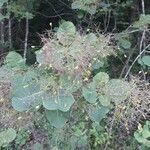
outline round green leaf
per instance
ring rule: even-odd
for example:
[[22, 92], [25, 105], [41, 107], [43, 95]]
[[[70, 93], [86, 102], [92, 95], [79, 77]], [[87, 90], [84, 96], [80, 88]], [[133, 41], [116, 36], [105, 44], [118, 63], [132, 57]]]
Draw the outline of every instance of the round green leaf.
[[76, 33], [76, 29], [73, 23], [69, 21], [64, 21], [59, 27], [57, 33], [57, 37], [60, 43], [64, 45], [68, 45], [72, 43], [74, 39]]
[[65, 125], [69, 118], [69, 112], [64, 112], [57, 110], [49, 111], [51, 110], [46, 110], [46, 116], [48, 120], [51, 124], [53, 126], [57, 128], [61, 128]]
[[124, 48], [125, 49], [129, 49], [131, 46], [131, 42], [125, 39], [121, 39], [119, 42], [120, 46]]
[[43, 92], [44, 91], [40, 91], [40, 89], [38, 85], [34, 85], [35, 84], [31, 85], [27, 85], [23, 87], [20, 87], [14, 90], [13, 92], [12, 105], [14, 109], [20, 112], [25, 111], [40, 105], [42, 104]]
[[107, 73], [103, 72], [100, 72], [93, 77], [93, 81], [97, 84], [102, 84], [102, 83], [106, 84], [109, 80], [109, 77]]
[[119, 103], [126, 99], [129, 95], [130, 93], [131, 88], [129, 83], [125, 81], [117, 79], [113, 79], [109, 81], [106, 85], [105, 91], [105, 95], [111, 98], [111, 100], [115, 102], [115, 103]]
[[93, 70], [94, 69], [98, 69], [104, 66], [104, 61], [98, 60], [99, 59], [95, 60], [93, 64], [92, 65]]
[[0, 132], [0, 147], [3, 146], [7, 145], [13, 141], [16, 137], [16, 131], [14, 129], [10, 128], [4, 131]]
[[81, 19], [84, 17], [85, 13], [85, 12], [81, 10], [80, 9], [77, 13], [78, 18]]
[[63, 89], [71, 93], [75, 92], [81, 87], [82, 83], [82, 81], [80, 79], [76, 78], [71, 78], [71, 77], [67, 75], [62, 75], [64, 76], [60, 76], [60, 80], [59, 81], [60, 85], [62, 88]]
[[0, 67], [0, 82], [4, 82], [4, 81], [8, 82], [12, 80], [13, 76], [15, 75], [13, 70], [12, 70], [8, 68], [4, 65], [5, 66]]
[[92, 84], [94, 85], [90, 84], [86, 87], [83, 87], [82, 92], [83, 97], [84, 95], [85, 100], [89, 102], [90, 103], [95, 103], [97, 99], [98, 94], [97, 94], [94, 84]]
[[36, 74], [34, 72], [30, 71], [25, 74], [21, 74], [16, 77], [15, 78], [12, 82], [12, 105], [14, 108], [16, 110], [21, 112], [24, 111], [31, 109], [33, 107], [34, 107], [38, 106], [42, 104], [42, 99], [44, 94], [43, 91], [40, 90], [40, 86], [36, 82]]
[[140, 66], [145, 66], [145, 65], [141, 58], [138, 59], [138, 64], [142, 65]]
[[98, 40], [97, 36], [93, 33], [90, 33], [86, 35], [85, 39], [85, 43], [89, 44], [93, 46], [97, 44], [96, 42], [98, 42]]
[[105, 95], [102, 95], [98, 97], [98, 98], [100, 102], [103, 106], [109, 106], [110, 104], [110, 98], [109, 97]]
[[60, 91], [59, 94], [55, 95], [47, 95], [49, 94], [45, 95], [45, 97], [43, 99], [43, 105], [46, 109], [51, 110], [60, 110], [64, 112], [65, 112], [69, 111], [71, 106], [72, 106], [75, 101], [75, 100], [72, 94], [68, 94], [63, 91]]
[[106, 115], [109, 111], [110, 110], [106, 107], [94, 107], [90, 109], [89, 114], [91, 120], [96, 122], [100, 122], [102, 119], [106, 117]]
[[14, 68], [19, 68], [17, 67], [21, 68], [19, 67], [25, 67], [25, 61], [20, 54], [17, 53], [12, 51], [11, 53], [10, 51], [6, 57], [5, 64], [7, 67]]
[[144, 56], [142, 58], [143, 63], [148, 66], [150, 66], [150, 56], [148, 55]]
[[38, 50], [40, 51], [36, 51], [36, 59], [39, 64], [44, 64], [45, 62], [45, 57], [42, 51], [43, 50]]
[[43, 145], [40, 143], [35, 143], [33, 146], [33, 150], [43, 150]]

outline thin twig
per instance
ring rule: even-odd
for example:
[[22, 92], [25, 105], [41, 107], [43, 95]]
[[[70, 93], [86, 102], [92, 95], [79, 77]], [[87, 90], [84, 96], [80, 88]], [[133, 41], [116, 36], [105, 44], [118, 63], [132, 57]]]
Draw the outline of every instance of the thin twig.
[[146, 50], [147, 49], [150, 47], [150, 44], [146, 46], [143, 50], [144, 51], [141, 51], [137, 57], [135, 59], [129, 68], [124, 78], [126, 79], [130, 72], [132, 68], [135, 63]]
[[129, 64], [129, 62], [131, 58], [132, 57], [134, 52], [134, 47], [130, 52], [130, 53], [127, 60], [126, 61], [126, 62], [121, 72], [120, 77], [121, 79], [123, 75], [124, 74], [126, 69], [127, 69], [127, 67]]
[[[109, 135], [111, 135], [113, 127], [115, 120], [115, 113], [117, 112], [117, 108], [116, 108], [114, 113], [113, 116], [111, 124], [109, 130]], [[107, 150], [109, 142], [108, 140], [105, 145], [104, 150]]]

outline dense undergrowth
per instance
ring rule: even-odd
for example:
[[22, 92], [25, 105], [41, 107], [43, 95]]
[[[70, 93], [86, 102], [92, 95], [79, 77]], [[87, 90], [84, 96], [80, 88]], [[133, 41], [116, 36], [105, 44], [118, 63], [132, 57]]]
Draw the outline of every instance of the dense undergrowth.
[[[150, 16], [145, 14], [139, 16], [139, 21], [134, 22], [128, 29], [120, 33], [106, 33], [108, 27], [106, 25], [103, 33], [97, 29], [80, 30], [70, 21], [61, 20], [59, 27], [48, 31], [43, 35], [41, 35], [42, 47], [39, 49], [35, 47], [36, 63], [28, 65], [26, 46], [23, 55], [15, 51], [11, 51], [7, 53], [1, 62], [0, 73], [0, 149], [5, 150], [71, 150], [117, 150], [148, 150], [150, 147], [150, 96], [149, 70], [150, 65], [149, 46], [149, 30]], [[98, 11], [99, 0], [86, 1], [80, 0], [73, 0], [71, 8], [77, 10], [78, 19], [83, 19], [87, 13], [91, 15], [104, 13], [104, 10]], [[142, 34], [141, 40], [137, 43], [134, 33]], [[110, 4], [101, 3], [105, 9], [111, 8]], [[27, 14], [21, 17], [28, 19], [33, 17], [32, 14]], [[124, 7], [130, 6], [133, 3], [124, 4]], [[14, 12], [17, 5], [11, 5]], [[120, 62], [126, 61], [123, 67]], [[139, 53], [134, 49], [139, 48]], [[24, 15], [19, 13], [17, 15]]]

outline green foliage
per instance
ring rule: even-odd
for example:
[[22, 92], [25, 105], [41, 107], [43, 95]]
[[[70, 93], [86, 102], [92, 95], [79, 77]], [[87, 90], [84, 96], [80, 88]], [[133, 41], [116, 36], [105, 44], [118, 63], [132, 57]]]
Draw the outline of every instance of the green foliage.
[[87, 134], [86, 123], [84, 122], [80, 122], [79, 124], [72, 127], [72, 128], [74, 132], [74, 136], [73, 134], [70, 140], [71, 144], [71, 148], [73, 149], [80, 148], [81, 149], [82, 148], [86, 148], [88, 144], [88, 138]]
[[70, 94], [68, 94], [63, 91], [60, 91], [54, 95], [45, 95], [47, 96], [43, 98], [43, 105], [46, 109], [51, 110], [60, 110], [64, 112], [65, 112], [69, 111], [71, 106], [72, 106], [75, 101], [73, 96]]
[[95, 70], [103, 67], [105, 63], [104, 60], [102, 60], [96, 59], [95, 61], [94, 59], [92, 66], [93, 70]]
[[37, 51], [35, 52], [36, 54], [36, 61], [40, 64], [44, 64], [45, 63], [45, 59], [43, 58], [45, 58], [43, 54], [42, 55], [42, 50]]
[[100, 100], [101, 105], [105, 106], [109, 106], [111, 101], [111, 98], [105, 95], [100, 95], [98, 98], [99, 102]]
[[92, 128], [90, 130], [90, 135], [93, 139], [94, 137], [94, 141], [93, 145], [94, 143], [93, 147], [97, 147], [98, 146], [106, 143], [106, 140], [107, 142], [110, 138], [109, 134], [108, 134], [102, 126], [97, 123], [93, 123], [92, 126]]
[[15, 140], [15, 144], [19, 147], [21, 147], [26, 144], [26, 142], [30, 139], [31, 135], [31, 133], [25, 129], [21, 128], [20, 128], [18, 132]]
[[107, 83], [109, 80], [109, 75], [107, 73], [103, 72], [100, 72], [96, 74], [93, 78], [93, 82], [95, 82], [95, 84], [101, 85], [102, 83], [102, 85]]
[[35, 143], [33, 146], [33, 150], [43, 150], [43, 145], [39, 143]]
[[22, 74], [14, 78], [12, 85], [13, 89], [12, 94], [13, 95], [12, 100], [12, 106], [18, 111], [25, 111], [37, 106], [41, 105], [42, 103], [43, 93], [40, 89], [40, 86], [36, 83], [35, 78], [35, 77], [34, 73], [30, 72], [28, 72], [24, 75]]
[[97, 8], [98, 4], [100, 1], [98, 0], [73, 0], [72, 7], [72, 9], [77, 9], [86, 11], [92, 15], [96, 13]]
[[[0, 146], [4, 147], [13, 141], [13, 145], [5, 149], [49, 149], [55, 150], [60, 149], [70, 150], [81, 149], [104, 149], [104, 146], [111, 144], [108, 149], [116, 149], [119, 147], [122, 149], [137, 149], [137, 146], [130, 147], [127, 142], [127, 147], [121, 147], [123, 143], [116, 142], [120, 135], [116, 132], [122, 132], [121, 139], [127, 138], [126, 135], [131, 121], [121, 118], [124, 123], [120, 126], [120, 120], [112, 120], [112, 114], [126, 117], [129, 108], [132, 113], [135, 106], [137, 110], [140, 103], [137, 97], [132, 98], [134, 94], [132, 89], [130, 83], [121, 79], [111, 79], [108, 74], [119, 66], [117, 60], [117, 66], [110, 70], [105, 70], [107, 63], [108, 56], [115, 54], [114, 50], [117, 46], [123, 50], [123, 52], [129, 54], [129, 64], [133, 60], [130, 51], [136, 42], [126, 31], [118, 35], [116, 39], [113, 39], [116, 32], [130, 24], [126, 20], [128, 12], [132, 11], [132, 4], [133, 0], [117, 1], [112, 0], [108, 1], [92, 0], [72, 0], [71, 8], [77, 10], [77, 18], [73, 21], [80, 26], [77, 27], [83, 26], [89, 30], [85, 31], [82, 30], [78, 31], [72, 22], [63, 20], [53, 33], [53, 27], [56, 25], [50, 23], [52, 30], [42, 37], [43, 42], [43, 46], [40, 50], [36, 52], [36, 57], [37, 63], [30, 67], [26, 65], [27, 61], [23, 59], [21, 55], [15, 52], [9, 52], [5, 59], [4, 64], [0, 69], [0, 91], [2, 87], [1, 83], [9, 82], [12, 89], [8, 89], [10, 95], [13, 108], [18, 111], [17, 115], [23, 115], [27, 113], [34, 113], [33, 121], [29, 126], [36, 129], [35, 133], [30, 133], [29, 131], [22, 129], [19, 130], [17, 136], [13, 129], [9, 129], [0, 133]], [[25, 18], [32, 19], [36, 14], [36, 18], [31, 22], [30, 33], [32, 30], [33, 24], [37, 24], [39, 15], [43, 26], [42, 15], [46, 18], [53, 17], [53, 14], [48, 14], [50, 8], [54, 5], [53, 11], [57, 12], [57, 3], [53, 0], [52, 1], [20, 0], [10, 1], [4, 0], [0, 0], [0, 8], [2, 8], [2, 14], [0, 14], [0, 21], [6, 19], [23, 21], [18, 24], [22, 26]], [[149, 122], [147, 121], [145, 125], [137, 130], [134, 135], [136, 140], [143, 146], [139, 147], [145, 149], [150, 147], [149, 138], [150, 138], [149, 129]], [[145, 37], [143, 43], [148, 44], [147, 32], [150, 22], [150, 15], [141, 15], [139, 21], [135, 22], [132, 27], [128, 28], [129, 32], [136, 28], [140, 31], [144, 28], [145, 32]], [[146, 68], [150, 67], [150, 57], [146, 53], [139, 60], [140, 64]], [[0, 92], [0, 109], [7, 107], [7, 102], [3, 100], [3, 96]], [[42, 131], [40, 138], [44, 138], [44, 142], [34, 138]], [[17, 39], [12, 39], [12, 43], [16, 44], [20, 38], [17, 35]], [[117, 59], [111, 57], [110, 62], [110, 67], [114, 65], [113, 61]], [[103, 28], [105, 33], [114, 30], [113, 34], [103, 35]], [[36, 143], [32, 148], [26, 148], [26, 144], [31, 144]], [[14, 24], [10, 24], [12, 31], [13, 36], [15, 31]], [[130, 97], [131, 99], [131, 105], [124, 106]], [[32, 36], [29, 36], [29, 46], [33, 41], [37, 44], [37, 40], [30, 41]], [[93, 26], [92, 22], [100, 24], [100, 27], [96, 28], [97, 24]], [[36, 12], [37, 3], [41, 5]], [[63, 15], [63, 13], [59, 15], [59, 10], [55, 17]], [[114, 131], [111, 128], [118, 124]], [[19, 117], [17, 123], [23, 121]], [[108, 133], [110, 127], [112, 134]], [[48, 147], [45, 147], [45, 140], [47, 143]], [[134, 51], [134, 56], [138, 53]], [[120, 144], [115, 147], [115, 143]], [[124, 62], [125, 58], [120, 60]], [[47, 10], [44, 6], [49, 7]], [[7, 39], [7, 35], [3, 36]], [[4, 22], [4, 26], [7, 22], [7, 21]], [[35, 26], [34, 31], [37, 31]], [[45, 6], [49, 4], [52, 6]], [[115, 132], [113, 139], [112, 136]], [[65, 2], [62, 2], [66, 6]], [[25, 111], [25, 113], [19, 113]], [[125, 136], [123, 132], [126, 132]], [[146, 85], [148, 91], [148, 86]], [[40, 32], [41, 34], [41, 25]]]
[[119, 44], [122, 48], [126, 49], [130, 49], [131, 47], [131, 42], [129, 40], [125, 39], [123, 39], [123, 38], [119, 40]]
[[93, 82], [89, 83], [88, 85], [83, 87], [82, 92], [83, 97], [84, 95], [85, 100], [89, 102], [90, 103], [95, 103], [99, 98], [99, 100], [103, 106], [107, 106], [111, 104], [110, 103], [111, 101], [115, 103], [116, 104], [120, 103], [126, 99], [127, 99], [130, 94], [130, 92], [131, 88], [129, 83], [125, 81], [118, 79], [113, 79], [109, 80], [109, 78], [108, 74], [103, 72], [98, 72], [93, 78]]
[[[32, 9], [33, 8], [29, 8], [30, 5], [30, 7], [34, 7], [32, 6], [31, 5], [31, 3], [34, 3], [32, 1], [24, 1], [25, 0], [21, 1], [20, 0], [12, 2], [11, 2], [9, 6], [8, 4], [8, 11], [14, 14], [16, 18], [18, 18], [20, 20], [24, 18], [32, 19], [33, 18]], [[29, 2], [30, 2], [30, 4], [29, 6]]]
[[[97, 127], [93, 127], [93, 130], [87, 129], [87, 125], [90, 126], [92, 122], [97, 123], [104, 123], [107, 115], [111, 110], [110, 106], [114, 106], [128, 98], [130, 87], [129, 83], [120, 79], [110, 79], [108, 74], [104, 72], [99, 72], [94, 76], [91, 74], [93, 70], [103, 66], [107, 56], [114, 54], [113, 49], [109, 46], [107, 38], [103, 35], [98, 35], [91, 33], [81, 35], [76, 29], [72, 22], [64, 21], [53, 35], [51, 38], [45, 38], [46, 42], [41, 50], [37, 51], [36, 54], [38, 65], [34, 67], [27, 67], [21, 55], [15, 52], [10, 52], [6, 57], [5, 63], [3, 67], [9, 68], [13, 73], [13, 77], [11, 80], [11, 101], [14, 109], [20, 112], [36, 110], [42, 113], [46, 121], [50, 123], [49, 130], [55, 132], [51, 134], [52, 138], [50, 140], [52, 144], [50, 148], [59, 148], [64, 149], [64, 147], [75, 149], [77, 148], [84, 149], [89, 146], [89, 137], [93, 137], [94, 141], [94, 147], [105, 143], [110, 137], [106, 131], [97, 131]], [[18, 147], [23, 146], [31, 136], [30, 134], [23, 131], [20, 131], [17, 136], [15, 143]], [[72, 144], [66, 144], [66, 139]], [[77, 115], [76, 112], [80, 110], [81, 112]], [[76, 122], [81, 122], [76, 127]], [[77, 116], [83, 113], [81, 118]], [[71, 131], [66, 133], [66, 129]]]
[[53, 126], [57, 128], [61, 128], [65, 125], [69, 118], [69, 112], [63, 112], [59, 110], [55, 110], [49, 111], [51, 110], [46, 110], [46, 116], [48, 120], [51, 124]]
[[117, 79], [111, 79], [106, 85], [105, 90], [105, 94], [111, 98], [111, 100], [117, 104], [122, 102], [123, 100], [127, 99], [127, 98], [130, 94], [131, 88], [129, 83], [125, 81]]
[[116, 37], [114, 38], [117, 40], [117, 44], [123, 51], [127, 51], [127, 50], [131, 49], [132, 44], [130, 40], [130, 37], [128, 33], [126, 33], [126, 31], [121, 32], [123, 33], [118, 33]]
[[83, 19], [83, 18], [85, 14], [86, 13], [82, 10], [80, 10], [77, 12], [77, 16], [79, 19]]
[[76, 78], [69, 76], [65, 75], [61, 75], [59, 79], [59, 83], [61, 88], [65, 90], [69, 93], [69, 92], [72, 93], [73, 93], [80, 89], [82, 85], [82, 81], [81, 78], [76, 77]]
[[10, 15], [9, 12], [2, 13], [4, 12], [2, 11], [6, 8], [5, 4], [6, 6], [8, 4], [8, 0], [0, 0], [0, 11], [1, 9], [0, 14], [0, 21], [4, 21], [4, 20], [9, 18]]
[[98, 107], [91, 107], [89, 111], [89, 115], [91, 120], [99, 123], [102, 119], [106, 117], [106, 115], [109, 111], [109, 108], [105, 107], [101, 107], [97, 106]]
[[13, 51], [11, 53], [10, 51], [6, 57], [5, 63], [6, 67], [14, 69], [25, 67], [25, 61], [20, 54], [17, 53]]
[[10, 128], [7, 129], [7, 130], [0, 132], [0, 147], [5, 147], [6, 146], [13, 141], [16, 137], [16, 131], [14, 129]]
[[75, 78], [80, 76], [84, 76], [83, 75], [87, 73], [85, 72], [92, 69], [91, 67], [94, 62], [95, 64], [95, 60], [106, 58], [108, 56], [114, 54], [113, 49], [108, 45], [108, 41], [106, 37], [102, 34], [98, 35], [91, 33], [84, 35], [79, 34], [79, 32], [77, 32], [73, 23], [66, 21], [64, 21], [60, 26], [57, 31], [56, 36], [57, 34], [57, 39], [55, 36], [50, 38], [45, 38], [46, 43], [45, 43], [43, 47], [40, 51], [36, 53], [38, 63], [42, 65], [50, 66], [52, 69], [64, 74], [69, 75], [69, 74]]
[[4, 21], [2, 20], [7, 19], [9, 18], [9, 14], [4, 15], [0, 14], [0, 21]]
[[145, 15], [141, 14], [139, 20], [140, 21], [135, 22], [133, 26], [137, 28], [143, 28], [147, 27], [150, 23], [150, 15], [148, 14], [149, 15]]
[[135, 130], [134, 136], [137, 141], [141, 144], [143, 144], [143, 146], [150, 147], [150, 139], [149, 141], [150, 135], [150, 121], [146, 121], [145, 125], [142, 127], [140, 123], [136, 132]]
[[17, 0], [16, 4], [17, 2], [17, 6], [18, 5], [23, 7], [27, 12], [31, 12], [34, 8], [35, 3], [37, 3], [37, 1], [35, 0]]
[[86, 101], [88, 101], [90, 103], [95, 103], [98, 98], [98, 94], [97, 94], [95, 85], [94, 84], [90, 84], [86, 87], [83, 87], [82, 91], [83, 89], [82, 93]]
[[4, 66], [2, 67], [0, 67], [0, 82], [10, 82], [14, 76], [14, 72], [8, 68]]
[[[57, 76], [52, 76], [49, 69], [44, 69], [43, 71], [37, 70], [33, 68], [29, 68], [25, 70], [22, 70], [22, 61], [24, 66], [25, 65], [22, 58], [19, 54], [14, 52], [10, 52], [6, 57], [5, 66], [12, 68], [18, 68], [17, 73], [14, 69], [15, 75], [12, 81], [12, 105], [14, 109], [21, 112], [24, 111], [28, 111], [34, 108], [34, 109], [38, 107], [43, 106], [46, 110], [46, 114], [47, 118], [51, 124], [53, 126], [57, 128], [61, 128], [65, 125], [69, 118], [70, 111], [72, 107], [76, 100], [73, 95], [74, 92], [77, 92], [78, 89], [82, 88], [82, 94], [87, 102], [91, 103], [95, 103], [98, 99], [103, 107], [90, 108], [89, 115], [92, 121], [100, 122], [104, 118], [105, 118], [107, 113], [110, 112], [108, 108], [103, 106], [109, 106], [111, 101], [121, 101], [127, 98], [129, 87], [128, 83], [124, 81], [120, 80], [109, 80], [108, 73], [100, 72], [93, 77], [93, 81], [89, 84], [82, 86], [83, 82], [81, 77], [74, 76], [70, 76], [66, 74]], [[94, 34], [90, 34], [91, 38], [90, 44], [95, 44], [97, 38]], [[118, 87], [120, 89], [114, 89]]]
[[142, 57], [142, 62], [143, 60], [144, 65], [150, 66], [150, 56], [148, 55], [146, 55]]
[[0, 8], [6, 3], [9, 1], [7, 0], [0, 0]]
[[59, 27], [57, 31], [57, 37], [61, 44], [63, 44], [65, 46], [66, 45], [70, 45], [74, 40], [76, 32], [76, 29], [73, 23], [68, 21], [64, 21]]

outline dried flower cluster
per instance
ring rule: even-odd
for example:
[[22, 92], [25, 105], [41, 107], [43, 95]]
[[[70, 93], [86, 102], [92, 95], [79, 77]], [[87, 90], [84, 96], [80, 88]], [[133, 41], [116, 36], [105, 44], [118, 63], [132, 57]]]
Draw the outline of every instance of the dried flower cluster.
[[[47, 38], [44, 37], [43, 40], [44, 45], [42, 49], [39, 53], [40, 62], [43, 64], [49, 65], [51, 67], [59, 73], [66, 73], [72, 75], [83, 75], [86, 71], [91, 69], [93, 63], [106, 57], [114, 53], [112, 48], [109, 44], [109, 39], [103, 35], [98, 36], [93, 33], [85, 34], [80, 35], [76, 30], [73, 32], [68, 31], [68, 29], [65, 29], [65, 32], [59, 29], [57, 33], [51, 37]], [[60, 28], [62, 28], [61, 25]], [[42, 62], [41, 60], [42, 57]]]
[[[132, 88], [130, 97], [119, 106], [118, 107], [118, 113], [116, 110], [116, 113], [120, 116], [118, 121], [119, 125], [119, 129], [124, 130], [120, 133], [123, 134], [128, 134], [134, 130], [136, 127], [137, 129], [138, 124], [144, 122], [144, 120], [149, 120], [150, 118], [149, 110], [150, 106], [150, 83], [141, 80], [137, 77], [132, 77], [131, 81], [129, 82], [131, 83], [133, 88]], [[117, 117], [116, 119], [118, 119]]]

